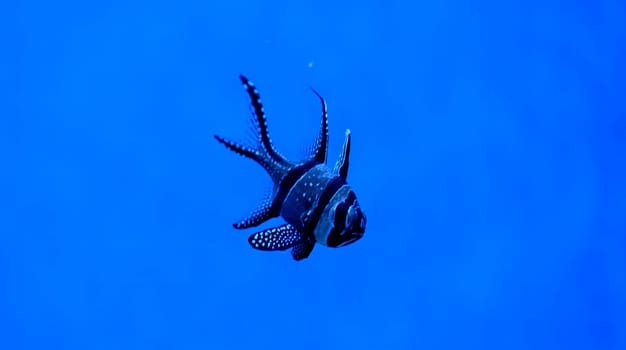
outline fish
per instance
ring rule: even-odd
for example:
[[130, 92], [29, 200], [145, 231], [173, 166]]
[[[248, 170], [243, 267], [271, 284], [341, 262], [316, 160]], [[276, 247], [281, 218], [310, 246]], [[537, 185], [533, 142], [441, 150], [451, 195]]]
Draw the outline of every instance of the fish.
[[259, 164], [267, 172], [273, 183], [272, 190], [250, 214], [233, 224], [234, 229], [246, 229], [255, 227], [273, 218], [282, 217], [286, 224], [259, 231], [249, 236], [248, 242], [252, 248], [262, 251], [284, 251], [291, 248], [291, 255], [294, 260], [299, 261], [309, 257], [316, 243], [333, 248], [344, 247], [357, 241], [364, 236], [367, 220], [354, 191], [347, 181], [351, 143], [350, 129], [346, 129], [343, 147], [333, 169], [326, 164], [329, 132], [327, 106], [326, 101], [314, 88], [310, 88], [320, 101], [322, 109], [322, 117], [321, 126], [315, 142], [306, 159], [296, 162], [290, 160], [277, 151], [270, 137], [267, 119], [258, 90], [253, 83], [243, 75], [239, 75], [241, 82], [250, 100], [252, 142], [243, 143], [224, 138], [215, 133], [214, 138], [228, 149]]

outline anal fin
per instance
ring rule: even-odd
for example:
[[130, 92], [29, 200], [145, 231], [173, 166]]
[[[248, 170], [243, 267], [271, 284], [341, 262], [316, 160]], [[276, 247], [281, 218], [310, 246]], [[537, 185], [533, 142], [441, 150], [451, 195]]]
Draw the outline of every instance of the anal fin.
[[243, 229], [260, 225], [262, 223], [270, 219], [278, 216], [272, 208], [272, 196], [268, 196], [245, 218], [233, 224], [233, 227], [237, 229]]

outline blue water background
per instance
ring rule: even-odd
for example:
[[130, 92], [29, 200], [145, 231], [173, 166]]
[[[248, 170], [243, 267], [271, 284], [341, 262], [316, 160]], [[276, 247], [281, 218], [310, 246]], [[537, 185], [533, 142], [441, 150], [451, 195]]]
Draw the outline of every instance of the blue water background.
[[[95, 1], [14, 1], [0, 4], [0, 67], [0, 349], [626, 349], [626, 3], [620, 1]], [[352, 129], [353, 143], [349, 178], [369, 219], [365, 239], [343, 249], [316, 247], [308, 260], [295, 263], [288, 254], [253, 251], [245, 240], [255, 230], [235, 231], [230, 224], [245, 215], [271, 186], [261, 167], [228, 151], [212, 139], [214, 133], [241, 139], [247, 135], [248, 103], [237, 74], [246, 73], [260, 88], [276, 147], [291, 158], [301, 159], [317, 134], [321, 108], [307, 85], [314, 86], [328, 100], [331, 137], [329, 151], [331, 165], [338, 156], [346, 127]], [[279, 219], [262, 227], [282, 224]]]

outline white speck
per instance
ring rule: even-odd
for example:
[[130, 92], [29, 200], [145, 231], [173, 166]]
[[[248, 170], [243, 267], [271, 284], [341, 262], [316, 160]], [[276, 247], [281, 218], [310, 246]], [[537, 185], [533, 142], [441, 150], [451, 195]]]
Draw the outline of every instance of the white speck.
[[313, 66], [313, 61], [310, 61], [308, 64], [308, 68], [312, 68]]

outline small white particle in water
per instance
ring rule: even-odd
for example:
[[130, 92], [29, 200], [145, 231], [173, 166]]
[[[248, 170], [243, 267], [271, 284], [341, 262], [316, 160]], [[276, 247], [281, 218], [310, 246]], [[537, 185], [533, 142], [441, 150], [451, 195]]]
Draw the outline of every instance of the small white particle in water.
[[312, 68], [313, 66], [313, 61], [310, 61], [308, 64], [308, 68]]

